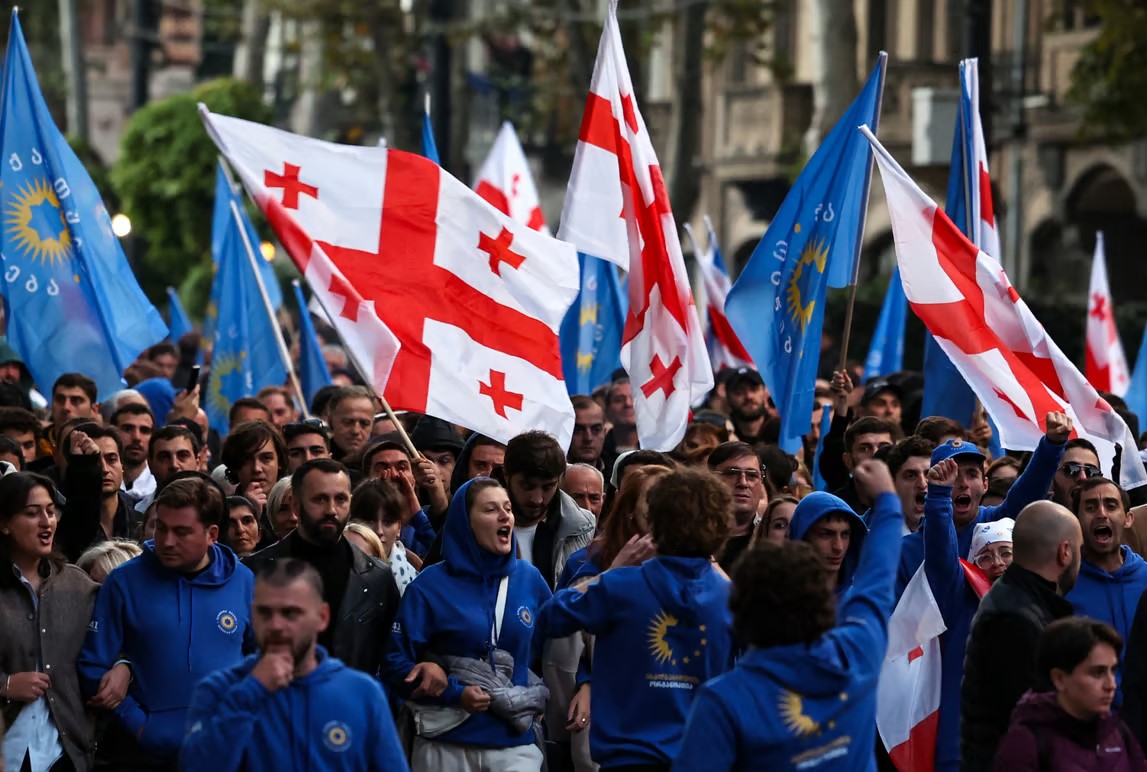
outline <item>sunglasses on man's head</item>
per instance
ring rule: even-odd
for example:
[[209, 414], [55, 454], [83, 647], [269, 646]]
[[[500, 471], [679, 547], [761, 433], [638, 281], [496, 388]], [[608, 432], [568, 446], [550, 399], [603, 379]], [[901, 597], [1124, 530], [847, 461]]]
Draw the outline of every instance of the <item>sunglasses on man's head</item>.
[[1070, 477], [1076, 477], [1083, 471], [1087, 478], [1093, 478], [1102, 475], [1102, 470], [1098, 467], [1094, 465], [1075, 462], [1066, 462], [1060, 467], [1060, 471]]

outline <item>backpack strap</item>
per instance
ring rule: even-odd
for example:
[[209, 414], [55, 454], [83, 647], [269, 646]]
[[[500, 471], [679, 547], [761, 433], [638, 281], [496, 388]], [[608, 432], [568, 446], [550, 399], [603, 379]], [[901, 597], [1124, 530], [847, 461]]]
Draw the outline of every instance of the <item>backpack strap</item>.
[[1037, 769], [1042, 770], [1051, 770], [1051, 742], [1048, 732], [1044, 726], [1040, 725], [1029, 725], [1028, 728], [1032, 733], [1036, 741], [1037, 751]]

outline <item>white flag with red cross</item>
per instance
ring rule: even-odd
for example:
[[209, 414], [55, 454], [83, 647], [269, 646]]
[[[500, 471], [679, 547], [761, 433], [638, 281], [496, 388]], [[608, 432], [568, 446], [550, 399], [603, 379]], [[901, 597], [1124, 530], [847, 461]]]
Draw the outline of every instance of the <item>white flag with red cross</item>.
[[629, 308], [623, 332], [621, 358], [632, 384], [640, 447], [666, 451], [675, 448], [684, 435], [691, 406], [713, 387], [713, 376], [685, 267], [677, 228], [671, 209], [665, 182], [646, 126], [636, 103], [616, 18], [616, 2], [612, 1], [604, 25], [563, 210], [559, 237], [574, 244], [580, 252], [611, 261], [629, 271]]
[[[702, 275], [702, 298], [697, 304], [702, 310], [700, 316], [707, 341], [707, 348], [714, 371], [719, 372], [725, 368], [754, 367], [751, 358], [730, 324], [725, 314], [725, 303], [731, 286], [715, 231], [707, 214], [704, 219], [706, 230], [706, 242], [703, 248], [688, 223], [683, 226], [694, 247], [694, 252], [698, 267]], [[709, 329], [704, 329], [707, 321]]]
[[1114, 317], [1113, 301], [1107, 275], [1103, 234], [1098, 232], [1090, 279], [1088, 310], [1086, 323], [1085, 370], [1087, 378], [1097, 390], [1123, 396], [1130, 383], [1129, 369]]
[[502, 125], [490, 150], [478, 173], [474, 188], [478, 195], [505, 214], [534, 230], [550, 234], [541, 208], [539, 194], [525, 154], [512, 124], [507, 120]]
[[982, 251], [999, 260], [1001, 253], [997, 218], [995, 217], [987, 150], [979, 109], [980, 101], [980, 87], [978, 73], [978, 58], [964, 59], [960, 65], [962, 87], [966, 93], [964, 104], [968, 106], [971, 114], [964, 123], [964, 131], [971, 131], [971, 164], [975, 177], [968, 186], [968, 195], [971, 200], [971, 211], [978, 214], [969, 218], [972, 231], [970, 238]]
[[[210, 135], [238, 173], [294, 261], [316, 292], [328, 296], [324, 304], [359, 359], [376, 357], [371, 380], [394, 408], [422, 412], [465, 426], [501, 442], [531, 428], [549, 431], [566, 448], [572, 435], [574, 415], [563, 379], [558, 340], [559, 325], [578, 290], [578, 264], [574, 248], [518, 223], [490, 206], [462, 183], [422, 156], [384, 148], [338, 145], [284, 132], [264, 125], [210, 113], [200, 108]], [[345, 333], [361, 329], [388, 330], [401, 345], [392, 357], [393, 369], [381, 367], [373, 338]]]
[[973, 245], [906, 173], [865, 126], [861, 128], [873, 147], [886, 193], [902, 283], [912, 311], [920, 318], [995, 421], [1003, 448], [1033, 450], [1044, 433], [1047, 412], [1066, 412], [1073, 420], [1075, 434], [1093, 441], [1105, 466], [1114, 458], [1116, 442], [1122, 446], [1120, 473], [1123, 488], [1147, 484], [1147, 473], [1137, 451], [1137, 443], [1127, 426], [1050, 337], [1011, 284], [998, 261]]

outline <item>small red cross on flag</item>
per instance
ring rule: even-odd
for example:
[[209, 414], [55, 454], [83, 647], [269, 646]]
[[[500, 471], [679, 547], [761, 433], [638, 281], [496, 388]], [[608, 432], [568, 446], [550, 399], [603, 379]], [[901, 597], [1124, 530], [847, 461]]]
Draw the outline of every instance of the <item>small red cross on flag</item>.
[[1089, 287], [1090, 306], [1086, 324], [1085, 368], [1087, 378], [1096, 389], [1122, 396], [1130, 385], [1130, 372], [1114, 318], [1112, 298], [1107, 275], [1103, 234], [1099, 232], [1097, 236]]
[[486, 201], [503, 213], [534, 230], [549, 234], [541, 208], [539, 194], [525, 154], [512, 124], [506, 120], [502, 125], [488, 155], [479, 170], [473, 189]]
[[513, 242], [513, 233], [508, 229], [503, 227], [497, 238], [492, 238], [485, 233], [480, 233], [478, 245], [479, 250], [487, 253], [490, 269], [494, 274], [501, 276], [500, 264], [504, 263], [514, 269], [518, 269], [525, 260], [524, 256], [511, 250], [511, 246]]
[[508, 408], [520, 412], [523, 401], [524, 395], [508, 391], [506, 387], [506, 373], [490, 370], [487, 383], [479, 382], [479, 394], [490, 398], [494, 412], [503, 418], [507, 418], [506, 409]]
[[318, 188], [300, 181], [299, 175], [300, 167], [290, 163], [284, 163], [284, 171], [281, 175], [267, 169], [264, 173], [264, 185], [269, 188], [283, 188], [281, 204], [288, 209], [298, 209], [299, 195], [304, 194], [317, 200], [319, 193]]

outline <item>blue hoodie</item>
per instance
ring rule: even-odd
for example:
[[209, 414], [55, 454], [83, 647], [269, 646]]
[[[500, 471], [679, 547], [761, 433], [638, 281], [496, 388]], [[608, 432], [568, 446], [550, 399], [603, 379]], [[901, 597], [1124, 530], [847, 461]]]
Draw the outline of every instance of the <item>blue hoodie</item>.
[[[1064, 443], [1056, 444], [1051, 442], [1044, 436], [1040, 440], [1024, 472], [1018, 477], [1001, 504], [994, 506], [981, 506], [975, 520], [957, 529], [958, 553], [964, 558], [969, 552], [975, 523], [995, 521], [1007, 517], [1014, 519], [1027, 504], [1046, 498], [1064, 450]], [[903, 537], [904, 543], [901, 552], [895, 592], [897, 600], [925, 558], [923, 526], [920, 530]]]
[[187, 717], [188, 728], [180, 756], [181, 769], [187, 772], [232, 772], [237, 770], [279, 772], [336, 769], [348, 772], [373, 770], [402, 771], [409, 769], [383, 691], [375, 680], [349, 667], [317, 647], [318, 666], [307, 675], [272, 693], [250, 674], [259, 660], [258, 654], [233, 667], [213, 673], [196, 686]]
[[[517, 559], [516, 537], [509, 555], [499, 555], [480, 548], [472, 531], [465, 497], [472, 480], [456, 491], [448, 511], [442, 537], [443, 562], [425, 568], [407, 587], [393, 626], [391, 643], [383, 663], [383, 674], [393, 691], [408, 698], [417, 685], [403, 681], [416, 664], [432, 654], [487, 659], [493, 654], [489, 646], [494, 625], [499, 582], [504, 575], [509, 577], [506, 605], [497, 646], [514, 658], [513, 684], [527, 686], [537, 614], [551, 593], [540, 573], [528, 562]], [[517, 733], [508, 722], [488, 712], [473, 713], [461, 726], [434, 738], [438, 741], [488, 748], [510, 748], [534, 743], [533, 730]], [[427, 703], [458, 706], [465, 685], [452, 675], [447, 688], [439, 699], [419, 698]]]
[[728, 604], [729, 584], [706, 557], [656, 557], [639, 566], [609, 570], [583, 592], [573, 589], [561, 590], [542, 610], [538, 621], [539, 633], [547, 638], [561, 638], [583, 629], [597, 636], [592, 663], [594, 676], [591, 706], [594, 719], [590, 729], [591, 758], [602, 767], [672, 763], [681, 741], [685, 719], [698, 687], [709, 679], [726, 671], [730, 664], [731, 638]]
[[824, 492], [813, 492], [801, 499], [794, 511], [789, 524], [790, 539], [796, 541], [803, 540], [809, 530], [817, 521], [830, 514], [839, 514], [851, 522], [851, 534], [849, 546], [840, 569], [836, 590], [839, 605], [846, 596], [851, 586], [868, 529], [863, 520], [849, 505], [840, 498], [832, 494]]
[[[1124, 564], [1112, 574], [1085, 560], [1082, 561], [1076, 585], [1066, 597], [1073, 607], [1077, 615], [1086, 616], [1107, 623], [1116, 629], [1123, 638], [1124, 646], [1120, 659], [1124, 659], [1134, 617], [1140, 597], [1147, 588], [1147, 561], [1124, 544], [1121, 548]], [[1117, 693], [1117, 704], [1122, 704], [1121, 694]], [[1121, 678], [1121, 669], [1116, 677]]]
[[845, 771], [874, 769], [876, 686], [887, 645], [887, 627], [893, 604], [893, 586], [903, 521], [899, 499], [893, 492], [877, 496], [870, 530], [861, 553], [852, 588], [839, 610], [837, 626], [812, 642], [749, 650], [732, 671], [702, 686], [694, 703], [674, 770], [767, 770], [796, 769]]
[[126, 697], [113, 713], [144, 751], [161, 758], [175, 758], [183, 738], [186, 712], [194, 686], [210, 673], [242, 662], [245, 644], [252, 640], [251, 616], [254, 576], [227, 547], [217, 544], [210, 548], [211, 563], [192, 579], [161, 564], [154, 551], [154, 542], [147, 541], [142, 554], [112, 571], [102, 585], [77, 666], [86, 698], [98, 692], [100, 678], [121, 658], [131, 661], [133, 678]]

